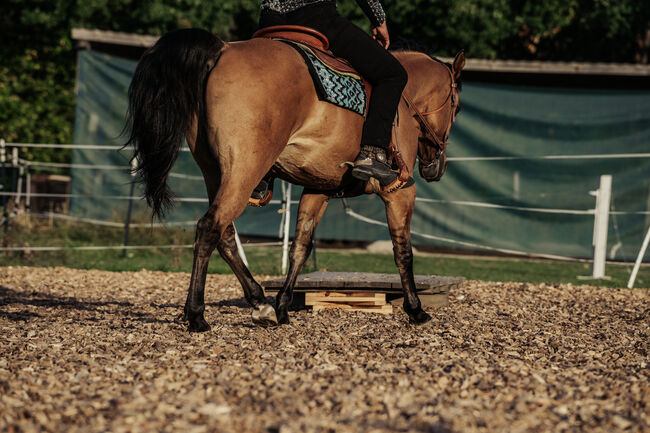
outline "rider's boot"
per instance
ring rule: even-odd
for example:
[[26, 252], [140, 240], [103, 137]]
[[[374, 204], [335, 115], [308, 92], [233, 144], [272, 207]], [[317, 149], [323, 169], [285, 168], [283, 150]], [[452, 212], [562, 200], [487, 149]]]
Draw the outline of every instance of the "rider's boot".
[[252, 193], [251, 195], [251, 199], [255, 199], [260, 200], [264, 198], [269, 187], [269, 184], [266, 178], [263, 178], [255, 188]]
[[267, 205], [270, 201], [272, 197], [274, 177], [268, 173], [259, 183], [252, 192], [250, 197], [248, 201], [248, 205], [255, 207], [261, 207]]
[[385, 149], [375, 146], [363, 145], [359, 154], [354, 162], [354, 166], [351, 172], [352, 176], [363, 181], [368, 181], [371, 177], [378, 180], [383, 188], [395, 181], [400, 174], [392, 170], [388, 162]]

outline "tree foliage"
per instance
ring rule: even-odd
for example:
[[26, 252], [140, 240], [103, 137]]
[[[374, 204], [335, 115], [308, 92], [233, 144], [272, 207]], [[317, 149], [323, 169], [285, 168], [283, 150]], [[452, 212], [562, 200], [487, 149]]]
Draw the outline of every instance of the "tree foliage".
[[[178, 27], [203, 27], [228, 40], [247, 39], [257, 27], [260, 0], [50, 0], [4, 0], [0, 5], [0, 56], [3, 60], [0, 66], [0, 137], [11, 142], [49, 142], [64, 143], [72, 141], [74, 110], [75, 47], [69, 36], [72, 26], [146, 34], [160, 34]], [[648, 62], [650, 47], [650, 2], [635, 0], [445, 0], [384, 0], [392, 39], [416, 42], [437, 55], [450, 56], [463, 47], [470, 58], [584, 61]], [[370, 24], [353, 0], [339, 0], [339, 12], [367, 30]], [[28, 157], [51, 161], [64, 161], [69, 155], [58, 151], [43, 150], [27, 153]]]
[[468, 56], [474, 58], [605, 62], [647, 62], [650, 49], [650, 2], [634, 0], [547, 0], [543, 1], [523, 0], [384, 0], [393, 34], [422, 43], [437, 54], [450, 56], [460, 48], [465, 48]]

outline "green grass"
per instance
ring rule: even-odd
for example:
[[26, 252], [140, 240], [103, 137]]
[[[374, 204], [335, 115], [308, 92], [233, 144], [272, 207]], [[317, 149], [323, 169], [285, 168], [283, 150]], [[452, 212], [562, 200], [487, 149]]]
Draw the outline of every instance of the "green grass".
[[[415, 273], [454, 276], [462, 276], [468, 279], [492, 281], [509, 281], [557, 284], [561, 283], [588, 284], [611, 287], [626, 287], [632, 265], [608, 264], [605, 272], [611, 280], [585, 281], [576, 277], [590, 274], [589, 264], [550, 261], [439, 255], [426, 254], [415, 256]], [[69, 251], [18, 253], [0, 253], [0, 265], [45, 266], [61, 266], [83, 269], [98, 269], [114, 271], [135, 271], [143, 269], [173, 272], [190, 272], [192, 265], [192, 252], [190, 248], [174, 249], [129, 250], [125, 258], [121, 258], [122, 250], [92, 251]], [[39, 225], [13, 224], [3, 243], [7, 246], [46, 246], [121, 245], [123, 233], [121, 229], [88, 226], [56, 221], [51, 225], [39, 221]], [[340, 250], [317, 250], [318, 270], [398, 273], [391, 254], [373, 254]], [[132, 229], [129, 245], [169, 244], [192, 244], [194, 235], [194, 229]], [[280, 275], [281, 248], [245, 246], [252, 274]], [[231, 273], [230, 269], [216, 252], [209, 265], [210, 273]], [[644, 265], [638, 274], [635, 287], [650, 288], [650, 267]], [[311, 258], [305, 266], [305, 273], [314, 270]]]

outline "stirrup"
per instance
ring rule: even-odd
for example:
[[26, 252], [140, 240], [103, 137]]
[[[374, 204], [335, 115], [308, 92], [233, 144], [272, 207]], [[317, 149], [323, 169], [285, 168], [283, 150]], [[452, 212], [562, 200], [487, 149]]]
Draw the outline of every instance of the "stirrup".
[[248, 201], [248, 205], [254, 207], [262, 207], [267, 205], [271, 200], [273, 195], [273, 191], [272, 190], [268, 190], [267, 189], [266, 194], [263, 198], [257, 198], [249, 197]]
[[[355, 162], [352, 174], [356, 178], [367, 181], [371, 178], [375, 178], [379, 183], [381, 192], [386, 193], [391, 193], [405, 187], [412, 186], [415, 182], [413, 178], [409, 175], [409, 171], [401, 156], [399, 150], [391, 143], [389, 150], [392, 159], [399, 168], [399, 172], [393, 171], [390, 167], [386, 152], [383, 148], [363, 145], [360, 153]], [[384, 167], [396, 177], [384, 185], [380, 179], [368, 172], [361, 169], [364, 167], [374, 166]], [[359, 168], [356, 174], [355, 168]]]
[[400, 172], [400, 175], [393, 182], [386, 186], [381, 186], [381, 191], [384, 193], [391, 193], [396, 191], [400, 189], [406, 188], [412, 186], [415, 182], [412, 177], [407, 175], [407, 179], [405, 181], [402, 177]]
[[[248, 205], [254, 207], [262, 207], [267, 205], [272, 199], [273, 193], [274, 178], [269, 178], [271, 179], [263, 178], [253, 192], [252, 196], [248, 200]], [[267, 191], [263, 192], [265, 188]]]

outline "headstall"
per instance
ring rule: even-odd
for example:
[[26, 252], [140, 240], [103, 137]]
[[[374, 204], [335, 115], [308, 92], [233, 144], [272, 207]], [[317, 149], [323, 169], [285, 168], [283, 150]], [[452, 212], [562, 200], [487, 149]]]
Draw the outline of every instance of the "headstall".
[[422, 113], [417, 107], [406, 91], [404, 91], [402, 95], [408, 107], [415, 113], [414, 116], [418, 118], [421, 124], [425, 129], [428, 136], [436, 146], [438, 150], [438, 154], [446, 150], [447, 144], [447, 136], [445, 135], [442, 140], [437, 136], [428, 122], [426, 121], [425, 116], [431, 115], [439, 112], [444, 109], [450, 99], [451, 99], [451, 107], [450, 122], [453, 123], [455, 116], [455, 103], [456, 105], [454, 91], [457, 87], [457, 84], [454, 79], [452, 71], [449, 67], [445, 66], [450, 75], [451, 80], [450, 91], [444, 102], [435, 110]]

